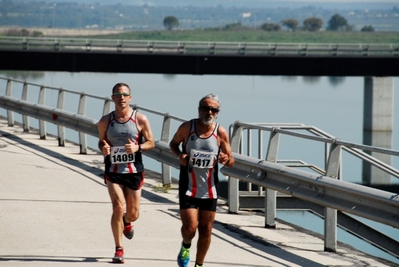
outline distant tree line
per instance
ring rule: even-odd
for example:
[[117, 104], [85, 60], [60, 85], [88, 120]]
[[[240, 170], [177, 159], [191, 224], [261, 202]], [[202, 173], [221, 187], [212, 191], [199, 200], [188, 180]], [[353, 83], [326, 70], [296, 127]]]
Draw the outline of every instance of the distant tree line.
[[[279, 24], [273, 23], [263, 23], [259, 28], [265, 31], [281, 31], [281, 26], [283, 26], [292, 31], [302, 30], [303, 31], [320, 31], [323, 25], [323, 21], [321, 18], [313, 17], [308, 17], [303, 22], [303, 26], [299, 28], [299, 21], [295, 19], [286, 19], [281, 21], [281, 25]], [[326, 29], [328, 31], [353, 31], [354, 27], [348, 24], [347, 20], [342, 16], [338, 14], [334, 14], [329, 20]], [[164, 27], [168, 30], [172, 30], [179, 27], [179, 23], [178, 19], [174, 16], [168, 16], [164, 18], [163, 23]], [[247, 27], [242, 27], [242, 23], [233, 23], [228, 25], [223, 29], [228, 30], [235, 30], [249, 28]], [[362, 27], [361, 31], [368, 32], [374, 31], [374, 28], [370, 25]]]
[[26, 29], [22, 28], [24, 29], [10, 29], [6, 31], [5, 35], [10, 36], [15, 36], [32, 37], [42, 37], [43, 35], [43, 33], [39, 31], [35, 30], [34, 31], [30, 31]]

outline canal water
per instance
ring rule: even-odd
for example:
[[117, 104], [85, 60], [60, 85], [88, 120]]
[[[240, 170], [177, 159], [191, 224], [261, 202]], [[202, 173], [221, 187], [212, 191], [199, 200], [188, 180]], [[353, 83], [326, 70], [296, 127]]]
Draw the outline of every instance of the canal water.
[[[244, 122], [285, 123], [301, 123], [316, 127], [342, 140], [359, 144], [363, 143], [363, 111], [364, 77], [333, 77], [265, 76], [187, 75], [133, 74], [47, 72], [0, 72], [1, 77], [7, 76], [41, 85], [51, 86], [105, 97], [110, 96], [113, 85], [118, 82], [125, 82], [131, 86], [133, 97], [132, 103], [187, 119], [197, 117], [198, 102], [201, 97], [209, 93], [217, 94], [222, 102], [218, 120], [226, 129], [237, 120]], [[289, 222], [294, 220], [306, 229], [311, 224], [311, 230], [322, 234], [324, 230], [323, 221], [308, 212], [297, 211], [293, 212], [278, 211], [277, 217]], [[373, 255], [384, 258], [399, 264], [399, 260], [371, 245], [339, 229], [337, 239]], [[362, 166], [360, 161], [343, 154], [343, 162], [342, 179], [350, 182], [361, 183]], [[297, 149], [293, 143], [279, 151], [279, 158], [296, 159], [304, 157], [311, 163], [319, 161], [322, 157], [309, 147], [305, 149]], [[394, 108], [392, 149], [399, 150], [399, 118], [399, 77], [394, 77]], [[367, 223], [394, 238], [399, 239], [399, 230], [394, 228], [367, 221]], [[87, 116], [97, 119], [101, 117], [102, 106], [88, 108]], [[161, 125], [149, 117], [156, 140], [160, 137]], [[148, 158], [145, 163], [147, 168], [160, 171], [160, 164]], [[90, 147], [96, 147], [97, 139], [87, 137]], [[399, 170], [399, 158], [392, 158], [392, 165]], [[5, 86], [1, 81], [0, 93], [4, 94]], [[399, 179], [392, 178], [391, 184], [399, 184]], [[69, 103], [70, 106], [76, 107], [77, 103]], [[171, 173], [176, 177], [177, 169]]]

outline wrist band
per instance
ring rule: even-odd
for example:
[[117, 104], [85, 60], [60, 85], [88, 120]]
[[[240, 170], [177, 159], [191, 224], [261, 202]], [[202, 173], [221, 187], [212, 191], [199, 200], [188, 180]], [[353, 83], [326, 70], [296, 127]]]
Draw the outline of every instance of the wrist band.
[[182, 154], [181, 152], [177, 157], [178, 160], [179, 158], [179, 161]]

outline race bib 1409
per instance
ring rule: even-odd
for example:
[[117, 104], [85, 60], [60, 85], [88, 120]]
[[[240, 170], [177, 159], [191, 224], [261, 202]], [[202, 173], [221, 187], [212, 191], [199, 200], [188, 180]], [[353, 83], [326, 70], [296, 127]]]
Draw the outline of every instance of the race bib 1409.
[[127, 154], [124, 146], [114, 146], [116, 147], [111, 147], [111, 163], [113, 164], [117, 164], [133, 162], [135, 161], [135, 155], [133, 154]]

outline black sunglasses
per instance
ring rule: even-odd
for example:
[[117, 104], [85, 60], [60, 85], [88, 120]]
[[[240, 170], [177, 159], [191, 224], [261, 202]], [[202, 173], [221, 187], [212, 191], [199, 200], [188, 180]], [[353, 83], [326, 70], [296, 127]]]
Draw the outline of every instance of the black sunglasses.
[[211, 111], [213, 113], [218, 113], [220, 110], [216, 108], [213, 107], [200, 105], [199, 108], [203, 110], [204, 111], [208, 112]]

